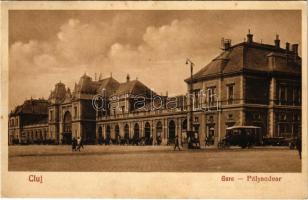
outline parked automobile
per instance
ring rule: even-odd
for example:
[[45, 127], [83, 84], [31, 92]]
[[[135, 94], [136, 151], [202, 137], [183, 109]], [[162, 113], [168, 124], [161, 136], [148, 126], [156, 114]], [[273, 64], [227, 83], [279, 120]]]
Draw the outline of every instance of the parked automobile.
[[242, 148], [244, 148], [262, 144], [262, 139], [261, 128], [256, 126], [233, 126], [227, 128], [225, 137], [218, 143], [218, 148], [227, 148], [231, 146], [239, 146]]

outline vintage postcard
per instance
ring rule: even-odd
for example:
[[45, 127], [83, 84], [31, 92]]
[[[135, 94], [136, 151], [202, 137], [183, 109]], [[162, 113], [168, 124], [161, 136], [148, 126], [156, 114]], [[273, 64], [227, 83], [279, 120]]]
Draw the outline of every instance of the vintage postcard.
[[246, 2], [168, 2], [164, 1], [156, 2], [108, 2], [11, 2], [1, 3], [1, 170], [1, 193], [3, 197], [14, 197], [147, 198], [308, 198], [307, 171], [307, 20], [306, 1]]

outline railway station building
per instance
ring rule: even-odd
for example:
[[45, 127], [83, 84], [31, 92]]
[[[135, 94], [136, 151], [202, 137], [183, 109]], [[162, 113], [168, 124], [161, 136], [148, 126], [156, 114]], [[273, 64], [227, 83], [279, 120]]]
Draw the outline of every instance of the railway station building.
[[201, 144], [204, 144], [205, 137], [212, 136], [215, 144], [223, 138], [228, 127], [239, 125], [251, 125], [261, 127], [263, 137], [295, 137], [301, 134], [301, 60], [298, 50], [298, 44], [281, 44], [278, 34], [272, 44], [257, 43], [253, 39], [253, 35], [249, 32], [244, 42], [232, 45], [231, 40], [222, 39], [222, 49], [218, 56], [200, 70], [184, 81], [193, 92], [178, 96], [158, 95], [139, 80], [131, 80], [128, 74], [125, 81], [121, 83], [112, 77], [93, 79], [85, 73], [75, 85], [72, 91], [61, 82], [57, 83], [51, 92], [48, 100], [40, 99], [29, 99], [9, 113], [9, 144], [20, 143], [31, 143], [39, 141], [51, 141], [58, 144], [70, 143], [73, 137], [81, 137], [88, 143], [97, 143], [108, 138], [115, 143], [118, 137], [128, 141], [134, 138], [143, 138], [147, 145], [157, 144], [159, 138], [162, 144], [171, 144], [177, 134], [185, 140], [189, 124], [189, 116], [190, 108], [193, 107], [193, 122], [197, 128]]

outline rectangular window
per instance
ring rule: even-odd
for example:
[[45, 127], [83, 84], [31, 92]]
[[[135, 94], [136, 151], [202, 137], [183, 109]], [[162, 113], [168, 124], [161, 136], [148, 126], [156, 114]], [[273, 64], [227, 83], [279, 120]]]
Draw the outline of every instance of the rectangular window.
[[123, 116], [125, 111], [125, 106], [123, 106], [121, 107], [122, 113]]
[[234, 96], [234, 84], [229, 84], [231, 85], [227, 85], [227, 90], [228, 88], [227, 93], [227, 100], [228, 104], [233, 104]]
[[194, 100], [193, 98], [194, 103], [194, 107], [197, 108], [198, 108], [201, 101], [200, 100], [200, 90], [195, 90], [194, 93]]
[[293, 94], [293, 101], [295, 105], [299, 105], [301, 102], [300, 87], [296, 87], [295, 89], [294, 87]]
[[74, 117], [76, 120], [77, 116], [77, 107], [75, 105], [74, 110]]
[[51, 109], [49, 114], [50, 116], [49, 117], [50, 121], [53, 121], [53, 111]]
[[301, 88], [299, 86], [298, 91], [298, 97], [297, 100], [298, 98], [298, 103], [301, 104]]
[[215, 105], [217, 100], [216, 91], [216, 87], [212, 87], [207, 89], [208, 91], [208, 104], [209, 106], [213, 106]]
[[282, 85], [279, 87], [279, 104], [285, 105], [287, 102], [287, 87]]

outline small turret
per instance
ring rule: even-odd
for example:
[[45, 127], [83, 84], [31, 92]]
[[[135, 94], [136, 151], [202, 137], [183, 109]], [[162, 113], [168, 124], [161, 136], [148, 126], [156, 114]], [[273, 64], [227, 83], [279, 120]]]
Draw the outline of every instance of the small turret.
[[248, 30], [247, 39], [247, 43], [252, 43], [253, 41], [253, 34], [250, 33], [250, 29]]

